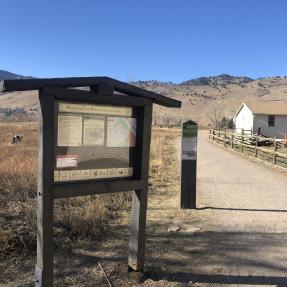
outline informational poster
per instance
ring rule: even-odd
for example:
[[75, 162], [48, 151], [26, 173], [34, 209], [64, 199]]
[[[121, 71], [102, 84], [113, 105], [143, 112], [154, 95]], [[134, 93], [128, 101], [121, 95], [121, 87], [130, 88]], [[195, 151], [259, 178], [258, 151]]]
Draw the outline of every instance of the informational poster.
[[182, 138], [182, 160], [196, 160], [197, 156], [197, 124], [191, 121], [186, 121], [188, 122], [183, 123]]
[[197, 138], [195, 137], [193, 138], [183, 138], [182, 141], [182, 159], [185, 160], [196, 160], [197, 152]]
[[110, 147], [134, 147], [136, 143], [136, 120], [135, 118], [113, 117], [108, 117], [107, 120], [107, 146]]
[[82, 142], [82, 116], [80, 115], [63, 114], [59, 114], [58, 119], [58, 126], [57, 141], [57, 145], [60, 146], [81, 146]]
[[109, 179], [118, 178], [130, 177], [134, 176], [134, 169], [136, 154], [136, 143], [137, 119], [133, 117], [134, 112], [132, 107], [90, 104], [70, 102], [58, 102], [58, 123], [56, 133], [57, 137], [55, 150], [54, 179], [55, 182], [60, 182]]
[[88, 115], [85, 115], [83, 121], [84, 122], [83, 127], [84, 131], [83, 136], [83, 145], [86, 146], [103, 146], [105, 141], [105, 119], [104, 117], [100, 117]]

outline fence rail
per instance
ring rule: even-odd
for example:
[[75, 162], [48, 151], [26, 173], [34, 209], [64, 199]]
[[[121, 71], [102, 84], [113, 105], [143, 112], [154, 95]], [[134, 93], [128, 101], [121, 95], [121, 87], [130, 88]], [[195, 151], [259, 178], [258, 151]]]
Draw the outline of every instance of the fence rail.
[[225, 148], [230, 148], [235, 151], [243, 153], [247, 155], [284, 168], [287, 168], [287, 143], [286, 139], [269, 138], [255, 135], [249, 135], [236, 133], [232, 131], [224, 130], [217, 130], [211, 129], [209, 132], [209, 140], [216, 142], [221, 145]]

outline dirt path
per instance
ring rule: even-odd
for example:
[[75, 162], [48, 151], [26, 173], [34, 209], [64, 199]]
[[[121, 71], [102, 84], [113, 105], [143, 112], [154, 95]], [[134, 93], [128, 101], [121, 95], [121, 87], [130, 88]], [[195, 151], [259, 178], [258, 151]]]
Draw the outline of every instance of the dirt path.
[[[178, 211], [178, 197], [174, 196], [164, 203], [171, 209], [163, 208], [167, 213], [163, 216], [157, 216], [157, 221], [160, 221], [157, 232], [151, 236], [164, 243], [161, 247], [161, 265], [156, 264], [156, 268], [162, 268], [159, 272], [151, 269], [151, 276], [165, 281], [162, 286], [287, 286], [287, 173], [267, 167], [262, 166], [238, 155], [227, 151], [208, 141], [206, 133], [201, 132], [199, 137], [198, 164], [198, 210], [190, 211]], [[162, 229], [165, 223], [166, 228], [176, 230], [176, 227], [181, 227], [180, 231], [170, 232]], [[155, 220], [156, 213], [150, 212], [149, 216]], [[167, 222], [171, 210], [173, 214], [173, 219]], [[154, 243], [150, 243], [150, 247], [154, 250]], [[151, 197], [151, 206], [155, 205]]]
[[[146, 271], [142, 282], [126, 277], [126, 267], [128, 232], [128, 213], [121, 225], [115, 225], [116, 239], [105, 242], [100, 247], [85, 253], [92, 262], [102, 262], [114, 286], [144, 286], [148, 287], [161, 286], [217, 286], [270, 286], [287, 287], [287, 174], [279, 171], [262, 166], [223, 149], [208, 141], [207, 134], [202, 132], [199, 137], [198, 164], [198, 210], [179, 210], [179, 169], [178, 162], [172, 160], [166, 163], [167, 168], [157, 184], [153, 183], [150, 191], [147, 224], [146, 263]], [[169, 153], [175, 153], [175, 145], [168, 148]], [[153, 193], [153, 186], [156, 186], [157, 191]]]
[[[165, 172], [154, 179], [150, 187], [148, 211], [145, 273], [143, 278], [127, 276], [127, 248], [129, 232], [129, 213], [125, 211], [120, 221], [111, 226], [111, 236], [103, 242], [96, 242], [77, 250], [62, 254], [58, 249], [56, 256], [56, 287], [70, 286], [109, 286], [98, 266], [100, 262], [114, 287], [133, 286], [148, 287], [211, 286], [215, 287], [232, 286], [270, 286], [287, 287], [287, 173], [260, 165], [231, 152], [227, 151], [208, 141], [206, 133], [199, 133], [198, 165], [198, 210], [179, 210], [179, 161], [176, 161], [176, 151], [180, 142], [172, 140], [166, 151], [167, 155], [164, 160]], [[33, 261], [15, 282], [0, 286], [17, 286], [28, 287], [33, 286]]]

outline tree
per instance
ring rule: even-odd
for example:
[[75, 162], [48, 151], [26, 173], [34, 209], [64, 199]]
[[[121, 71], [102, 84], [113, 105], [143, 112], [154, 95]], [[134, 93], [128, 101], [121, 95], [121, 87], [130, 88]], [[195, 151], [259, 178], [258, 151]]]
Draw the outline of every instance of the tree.
[[218, 129], [216, 128], [220, 128], [221, 122], [223, 117], [222, 114], [222, 107], [218, 104], [214, 104], [212, 105], [211, 105], [207, 112], [206, 116], [208, 117], [211, 122], [213, 128]]

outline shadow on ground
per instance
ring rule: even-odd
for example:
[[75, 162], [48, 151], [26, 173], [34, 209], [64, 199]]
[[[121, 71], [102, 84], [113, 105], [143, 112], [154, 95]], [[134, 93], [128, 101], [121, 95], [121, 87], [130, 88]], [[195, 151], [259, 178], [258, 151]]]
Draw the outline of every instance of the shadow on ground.
[[[257, 285], [273, 285], [281, 287], [287, 287], [287, 253], [282, 251], [287, 248], [287, 233], [267, 233], [221, 232], [198, 232], [194, 233], [166, 232], [168, 226], [155, 225], [148, 227], [146, 253], [146, 265], [144, 276], [139, 279], [137, 285], [148, 279], [155, 281], [165, 280], [167, 285], [176, 283], [181, 284], [175, 286], [186, 286], [189, 282], [210, 284], [206, 286], [214, 286], [211, 284], [234, 284]], [[107, 241], [97, 248], [86, 246], [80, 253], [76, 252], [75, 257], [67, 262], [59, 262], [57, 276], [59, 282], [63, 276], [72, 276], [84, 267], [91, 268], [101, 262], [107, 274], [114, 286], [135, 286], [135, 282], [127, 276], [127, 255], [128, 233], [127, 226], [123, 226], [117, 232], [117, 241]], [[272, 257], [266, 257], [265, 252], [273, 248]], [[119, 232], [122, 237], [119, 239]]]

